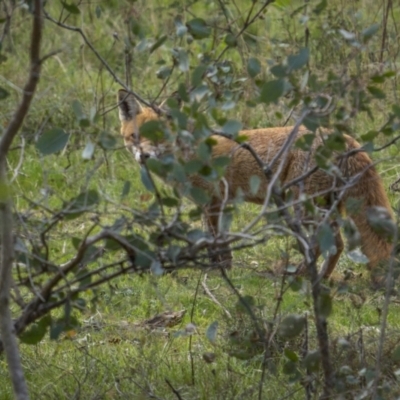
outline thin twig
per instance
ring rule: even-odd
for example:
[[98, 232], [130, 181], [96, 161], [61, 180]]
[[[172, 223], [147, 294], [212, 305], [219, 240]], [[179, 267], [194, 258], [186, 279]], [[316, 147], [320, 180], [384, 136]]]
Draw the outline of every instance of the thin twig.
[[167, 378], [165, 378], [165, 380], [167, 384], [170, 388], [172, 391], [176, 396], [178, 400], [183, 400], [183, 399], [180, 394], [179, 391], [176, 390]]
[[201, 284], [205, 292], [211, 299], [211, 300], [221, 308], [227, 316], [227, 317], [231, 319], [232, 317], [232, 316], [228, 310], [219, 302], [211, 292], [207, 285], [206, 284], [207, 274], [204, 274], [204, 278]]
[[[189, 353], [191, 364], [191, 372], [192, 384], [194, 387], [195, 383], [195, 377], [194, 358], [192, 348], [192, 339], [193, 335], [189, 335]], [[198, 296], [201, 279], [201, 273], [200, 275], [197, 284], [194, 297], [193, 300], [190, 317], [190, 322], [193, 323], [193, 321], [195, 306], [197, 302], [197, 296]]]
[[60, 21], [58, 21], [49, 15], [45, 9], [44, 14], [47, 19], [58, 26], [68, 30], [73, 31], [79, 33], [82, 38], [86, 44], [118, 84], [135, 97], [140, 102], [148, 107], [153, 109], [156, 113], [160, 114], [165, 113], [159, 108], [153, 104], [147, 101], [135, 92], [130, 88], [118, 77], [114, 71], [89, 40], [81, 28], [74, 26], [68, 25]]
[[[274, 0], [266, 0], [261, 6], [259, 10], [251, 17], [252, 12], [255, 4], [257, 2], [253, 2], [249, 12], [247, 15], [245, 22], [243, 26], [235, 36], [235, 40], [236, 39], [242, 35], [250, 25], [252, 25], [256, 19], [260, 16], [267, 6], [274, 2]], [[217, 58], [216, 61], [218, 62], [229, 48], [231, 47], [227, 45], [221, 52]]]
[[22, 166], [24, 158], [25, 143], [25, 139], [21, 136], [20, 155], [18, 163], [16, 167], [13, 172], [13, 176], [10, 179], [10, 183], [13, 183], [19, 175], [19, 172]]

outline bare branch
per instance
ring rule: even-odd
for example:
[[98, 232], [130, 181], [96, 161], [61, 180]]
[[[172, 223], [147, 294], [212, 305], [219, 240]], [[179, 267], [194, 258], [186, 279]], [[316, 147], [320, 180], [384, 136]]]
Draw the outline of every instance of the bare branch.
[[216, 304], [223, 310], [227, 317], [231, 319], [232, 317], [232, 316], [228, 310], [220, 303], [212, 293], [208, 287], [206, 283], [207, 278], [207, 274], [208, 273], [204, 274], [204, 278], [201, 284], [205, 292], [215, 304]]

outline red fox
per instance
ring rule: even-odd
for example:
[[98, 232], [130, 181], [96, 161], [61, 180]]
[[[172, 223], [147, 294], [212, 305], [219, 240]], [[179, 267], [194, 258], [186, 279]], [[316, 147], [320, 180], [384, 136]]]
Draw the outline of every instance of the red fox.
[[[235, 141], [219, 135], [212, 135], [215, 143], [212, 147], [212, 157], [228, 156], [230, 161], [219, 187], [195, 174], [189, 178], [193, 186], [203, 189], [212, 197], [205, 211], [205, 217], [209, 231], [214, 237], [218, 235], [219, 215], [225, 202], [234, 199], [239, 189], [242, 193], [245, 201], [258, 204], [264, 204], [269, 182], [254, 156]], [[389, 259], [392, 251], [392, 243], [387, 238], [377, 233], [369, 224], [366, 213], [369, 207], [379, 207], [384, 210], [387, 218], [393, 219], [392, 209], [380, 178], [369, 156], [364, 152], [356, 152], [346, 157], [338, 158], [336, 165], [345, 179], [357, 178], [353, 184], [346, 188], [338, 204], [339, 211], [343, 213], [345, 201], [350, 197], [362, 201], [358, 212], [351, 212], [351, 216], [360, 234], [362, 251], [369, 258], [369, 267], [372, 268], [382, 261]], [[168, 153], [169, 143], [154, 143], [148, 139], [139, 137], [139, 128], [146, 122], [159, 119], [158, 115], [153, 109], [141, 106], [132, 94], [122, 89], [118, 93], [118, 103], [122, 134], [126, 148], [134, 154], [136, 160], [142, 164], [148, 157], [158, 157]], [[272, 174], [279, 173], [279, 180], [282, 185], [300, 177], [315, 167], [314, 153], [324, 140], [321, 135], [316, 135], [309, 150], [303, 150], [295, 145], [290, 148], [283, 159], [283, 154], [272, 167]], [[255, 151], [260, 159], [267, 165], [279, 151], [294, 127], [275, 127], [240, 131], [240, 134], [247, 137], [247, 142]], [[300, 193], [322, 197], [327, 208], [331, 205], [344, 183], [343, 179], [337, 179], [321, 169], [317, 169], [291, 188], [296, 199]], [[334, 269], [344, 248], [340, 233], [337, 228], [335, 233], [336, 253], [329, 256], [324, 276], [329, 277]], [[225, 248], [211, 260], [229, 269], [233, 261], [229, 248]], [[359, 142], [344, 133], [345, 153], [360, 148]], [[250, 187], [250, 178], [254, 175], [258, 177], [260, 182], [258, 189], [254, 194]], [[310, 132], [304, 127], [300, 127], [297, 134], [298, 138]], [[316, 254], [321, 254], [317, 247]], [[279, 162], [282, 162], [278, 173]]]

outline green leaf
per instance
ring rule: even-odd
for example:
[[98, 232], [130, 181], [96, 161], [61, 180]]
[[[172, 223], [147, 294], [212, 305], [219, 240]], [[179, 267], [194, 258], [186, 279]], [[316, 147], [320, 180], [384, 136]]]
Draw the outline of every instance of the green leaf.
[[[291, 276], [293, 277], [289, 277], [288, 282], [289, 280], [289, 286], [292, 291], [296, 292], [300, 291], [303, 287], [304, 285], [304, 281], [303, 277], [297, 276]], [[297, 269], [297, 267], [296, 266], [292, 266], [294, 267], [294, 273]], [[291, 267], [289, 266], [287, 269], [288, 269]]]
[[53, 340], [57, 340], [60, 335], [63, 332], [76, 327], [80, 325], [78, 321], [75, 317], [71, 316], [68, 320], [68, 321], [64, 318], [65, 319], [60, 319], [56, 321], [51, 321], [50, 332], [50, 339]]
[[187, 21], [187, 26], [190, 32], [194, 39], [203, 39], [209, 37], [211, 33], [211, 29], [210, 27], [206, 25], [206, 23], [203, 19], [199, 18], [195, 18], [188, 22]]
[[146, 168], [141, 168], [140, 172], [141, 176], [141, 180], [146, 189], [151, 192], [154, 192], [155, 190], [153, 183]]
[[315, 115], [308, 115], [303, 121], [304, 126], [312, 132], [316, 132], [316, 131], [321, 125], [321, 119], [319, 116]]
[[0, 87], [0, 100], [2, 100], [6, 98], [10, 95], [10, 93], [2, 87]]
[[129, 181], [125, 181], [123, 187], [121, 195], [121, 198], [123, 198], [127, 196], [129, 194], [131, 186], [131, 182]]
[[164, 177], [166, 174], [166, 172], [164, 164], [159, 160], [155, 158], [149, 158], [146, 162], [146, 164], [150, 171], [155, 173], [161, 177]]
[[237, 44], [237, 40], [235, 36], [233, 34], [229, 33], [225, 36], [224, 40], [225, 44], [230, 47], [235, 47]]
[[367, 87], [368, 90], [372, 96], [378, 99], [385, 99], [386, 97], [386, 95], [384, 91], [374, 86], [371, 86], [371, 85]]
[[231, 158], [227, 156], [219, 156], [217, 157], [212, 159], [212, 167], [215, 168], [224, 168], [230, 164]]
[[256, 175], [252, 175], [249, 180], [250, 190], [251, 195], [256, 195], [259, 189], [261, 182], [261, 181], [260, 177]]
[[363, 254], [360, 249], [357, 249], [347, 252], [347, 255], [353, 262], [361, 264], [367, 264], [369, 261], [368, 257]]
[[209, 204], [210, 199], [209, 195], [202, 189], [197, 187], [192, 187], [190, 190], [190, 195], [197, 204], [202, 205], [206, 205], [208, 202]]
[[188, 29], [187, 28], [183, 23], [182, 18], [181, 16], [177, 16], [174, 21], [176, 29], [176, 33], [178, 37], [182, 37], [186, 34]]
[[283, 10], [292, 5], [293, 1], [291, 0], [275, 0], [273, 3], [273, 5], [279, 9], [281, 9]]
[[206, 331], [206, 336], [209, 341], [213, 344], [215, 344], [217, 336], [218, 326], [218, 321], [214, 321], [214, 322], [210, 324]]
[[192, 73], [191, 80], [192, 86], [196, 87], [197, 86], [202, 82], [204, 75], [206, 71], [206, 66], [204, 65], [199, 65], [199, 66], [195, 68], [195, 69]]
[[356, 37], [354, 33], [347, 31], [343, 29], [339, 29], [339, 32], [344, 38], [345, 39], [349, 41], [353, 41], [355, 38]]
[[178, 163], [174, 163], [170, 176], [176, 181], [178, 182], [185, 183], [187, 182], [187, 176], [185, 170], [182, 165]]
[[325, 257], [327, 253], [331, 253], [332, 250], [335, 245], [335, 239], [331, 226], [327, 223], [325, 223], [319, 227], [317, 234], [317, 238], [318, 242], [321, 252]]
[[244, 143], [248, 140], [248, 136], [244, 134], [242, 134], [238, 136], [237, 135], [236, 139], [235, 139], [238, 144]]
[[163, 197], [161, 200], [162, 204], [167, 207], [171, 208], [172, 207], [177, 207], [179, 205], [179, 201], [175, 198], [171, 197]]
[[379, 235], [386, 238], [391, 238], [395, 236], [396, 232], [396, 225], [386, 209], [382, 207], [374, 206], [376, 207], [370, 207], [367, 211], [367, 216], [368, 222], [372, 229]]
[[210, 146], [203, 142], [201, 143], [200, 143], [197, 149], [197, 154], [200, 160], [200, 161], [207, 162], [209, 159], [211, 155], [211, 151]]
[[264, 83], [261, 89], [261, 91], [259, 101], [268, 104], [272, 102], [275, 102], [284, 94], [285, 90], [286, 84], [285, 80], [281, 79], [277, 80], [275, 80]]
[[62, 1], [63, 6], [66, 10], [72, 14], [80, 14], [80, 11], [76, 4], [73, 3], [69, 4], [66, 2]]
[[164, 270], [162, 267], [161, 263], [158, 261], [154, 261], [151, 263], [150, 270], [155, 276], [159, 276], [163, 275], [165, 271]]
[[189, 69], [189, 57], [187, 51], [183, 49], [179, 49], [178, 53], [179, 69], [183, 72], [187, 72]]
[[111, 150], [115, 148], [117, 144], [117, 140], [116, 137], [108, 132], [104, 131], [102, 131], [99, 138], [99, 143], [103, 149], [107, 150]]
[[156, 75], [158, 79], [160, 79], [164, 80], [171, 75], [172, 69], [172, 68], [167, 66], [163, 66], [156, 71]]
[[366, 142], [368, 141], [372, 141], [378, 136], [379, 132], [376, 130], [371, 130], [364, 134], [363, 134], [360, 136], [362, 140]]
[[287, 348], [284, 351], [285, 356], [291, 361], [294, 362], [298, 362], [299, 360], [298, 354], [293, 351]]
[[247, 65], [247, 71], [250, 76], [251, 77], [253, 78], [258, 75], [261, 71], [261, 65], [258, 59], [251, 57], [253, 58], [249, 58]]
[[343, 231], [347, 241], [347, 246], [350, 251], [355, 249], [355, 248], [361, 244], [361, 236], [355, 224], [352, 219], [348, 219], [344, 221], [343, 227]]
[[209, 88], [206, 84], [202, 84], [198, 86], [198, 87], [191, 91], [191, 98], [198, 102], [201, 102], [205, 96], [209, 95], [211, 92]]
[[141, 137], [144, 137], [154, 142], [156, 142], [164, 137], [164, 134], [162, 129], [163, 127], [160, 121], [153, 120], [146, 122], [140, 126], [139, 132]]
[[392, 112], [397, 116], [395, 117], [400, 118], [400, 105], [394, 104], [392, 106]]
[[82, 239], [77, 237], [72, 237], [71, 240], [73, 246], [75, 250], [79, 250], [78, 249], [80, 246], [82, 242]]
[[220, 222], [219, 227], [220, 232], [229, 232], [233, 220], [233, 216], [232, 212], [224, 212], [222, 215], [222, 217], [219, 222]]
[[129, 22], [130, 22], [132, 33], [137, 36], [141, 39], [143, 39], [145, 35], [144, 33], [144, 29], [141, 24], [138, 20], [134, 18], [130, 18]]
[[307, 369], [310, 372], [318, 372], [320, 364], [321, 358], [320, 352], [317, 350], [313, 351], [310, 351], [303, 360], [303, 364]]
[[178, 94], [181, 100], [185, 102], [189, 102], [190, 100], [188, 93], [186, 89], [186, 87], [184, 83], [180, 83], [178, 87]]
[[47, 331], [47, 330], [51, 323], [51, 318], [50, 313], [37, 322], [33, 324], [24, 332], [19, 337], [21, 341], [26, 344], [34, 345], [40, 342], [44, 337]]
[[102, 11], [100, 6], [98, 5], [97, 4], [95, 11], [96, 17], [98, 18], [102, 17], [101, 16]]
[[176, 97], [170, 97], [166, 100], [166, 104], [168, 108], [172, 110], [176, 110], [180, 108], [180, 105]]
[[379, 30], [380, 26], [379, 24], [373, 24], [373, 25], [363, 30], [361, 33], [363, 43], [365, 43]]
[[287, 339], [295, 338], [301, 334], [305, 327], [306, 320], [305, 317], [297, 314], [293, 314], [284, 318], [279, 326], [278, 331], [279, 335]]
[[306, 134], [301, 136], [300, 138], [296, 140], [295, 145], [295, 147], [297, 147], [304, 151], [310, 151], [312, 144], [315, 138], [315, 134], [311, 133], [310, 134]]
[[287, 76], [289, 72], [288, 67], [279, 64], [272, 67], [270, 70], [271, 73], [278, 78], [283, 78]]
[[310, 53], [309, 48], [302, 48], [299, 53], [295, 55], [290, 55], [287, 60], [288, 68], [289, 66], [290, 71], [297, 70], [301, 68], [308, 63]]
[[176, 245], [170, 245], [167, 251], [167, 257], [174, 263], [176, 263], [178, 257], [181, 252], [181, 247]]
[[390, 78], [396, 75], [396, 72], [394, 71], [387, 71], [386, 73], [380, 74], [375, 75], [370, 78], [372, 82], [377, 83], [381, 83], [385, 82], [387, 78]]
[[222, 130], [223, 132], [234, 137], [242, 128], [242, 124], [239, 121], [235, 120], [229, 120], [223, 125]]
[[82, 152], [82, 157], [84, 160], [88, 160], [92, 159], [94, 153], [95, 147], [94, 143], [92, 141], [88, 140], [84, 149]]
[[177, 163], [174, 163], [170, 175], [176, 182], [185, 183], [187, 183], [187, 175], [184, 168], [181, 164]]
[[72, 108], [74, 112], [77, 119], [79, 120], [85, 117], [84, 112], [83, 112], [81, 103], [78, 100], [74, 100], [72, 103]]
[[297, 363], [293, 362], [289, 360], [283, 366], [283, 373], [286, 375], [294, 375], [298, 374], [298, 372]]
[[41, 135], [39, 139], [36, 144], [36, 148], [40, 151], [41, 154], [45, 155], [49, 155], [60, 151], [64, 149], [68, 141], [70, 135], [66, 133], [63, 129], [58, 128], [54, 128], [54, 129], [47, 131]]
[[168, 37], [166, 36], [168, 35], [162, 35], [150, 48], [150, 54], [154, 52], [157, 49], [164, 44]]
[[187, 237], [190, 241], [195, 242], [203, 238], [205, 238], [206, 235], [205, 234], [202, 230], [198, 229], [194, 229], [188, 232], [187, 233]]
[[80, 193], [80, 194], [69, 202], [69, 207], [64, 211], [66, 219], [72, 219], [77, 217], [100, 202], [100, 197], [97, 191], [93, 189], [89, 190], [90, 191]]
[[185, 172], [189, 175], [197, 173], [203, 166], [203, 164], [200, 160], [194, 159], [189, 161], [184, 165], [184, 168]]
[[179, 128], [184, 129], [188, 128], [187, 127], [188, 115], [176, 109], [174, 110], [170, 110], [170, 114], [178, 123]]
[[327, 0], [322, 0], [321, 2], [317, 4], [313, 11], [316, 15], [320, 15], [322, 12], [327, 6]]

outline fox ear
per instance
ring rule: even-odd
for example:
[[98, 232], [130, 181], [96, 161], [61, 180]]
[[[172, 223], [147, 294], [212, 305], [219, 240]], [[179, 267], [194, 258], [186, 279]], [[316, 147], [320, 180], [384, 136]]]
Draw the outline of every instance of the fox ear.
[[118, 92], [117, 98], [119, 110], [119, 116], [121, 121], [128, 121], [134, 119], [136, 115], [141, 113], [142, 109], [140, 105], [133, 95], [125, 90], [121, 88]]

